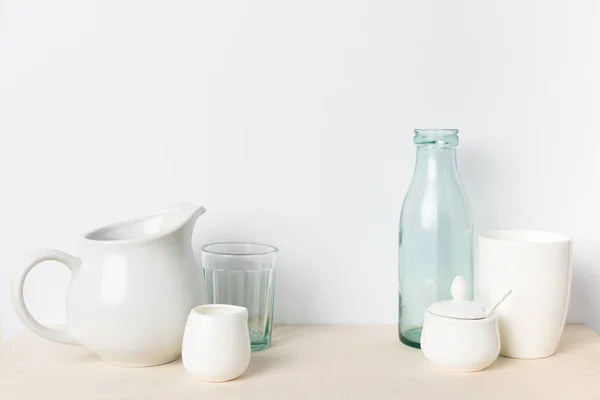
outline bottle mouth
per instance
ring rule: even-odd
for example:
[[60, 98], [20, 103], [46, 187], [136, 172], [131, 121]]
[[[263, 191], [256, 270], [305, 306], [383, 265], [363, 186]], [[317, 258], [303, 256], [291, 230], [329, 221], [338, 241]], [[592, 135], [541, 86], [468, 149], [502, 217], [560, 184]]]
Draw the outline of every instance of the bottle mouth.
[[414, 144], [419, 145], [424, 145], [443, 146], [445, 147], [450, 146], [452, 147], [458, 145], [459, 141], [458, 135], [459, 129], [415, 129]]

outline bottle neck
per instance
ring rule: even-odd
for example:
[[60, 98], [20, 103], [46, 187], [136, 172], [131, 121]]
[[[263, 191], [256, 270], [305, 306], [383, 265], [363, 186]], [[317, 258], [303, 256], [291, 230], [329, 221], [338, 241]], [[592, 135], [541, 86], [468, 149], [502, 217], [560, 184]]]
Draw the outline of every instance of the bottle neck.
[[417, 157], [415, 169], [415, 176], [426, 175], [429, 181], [437, 179], [438, 176], [454, 176], [458, 178], [458, 171], [456, 157], [456, 147], [459, 142], [458, 135], [458, 130], [452, 129], [417, 129], [415, 132], [414, 142], [417, 147]]
[[442, 149], [426, 146], [417, 146], [417, 164], [426, 163], [430, 162], [431, 159], [437, 160], [437, 162], [446, 164], [448, 166], [456, 166], [457, 163], [456, 148], [446, 148]]
[[418, 146], [414, 176], [418, 179], [424, 178], [428, 181], [436, 181], [443, 176], [447, 177], [458, 178], [458, 172], [456, 152], [456, 148], [450, 147], [439, 148], [434, 146]]

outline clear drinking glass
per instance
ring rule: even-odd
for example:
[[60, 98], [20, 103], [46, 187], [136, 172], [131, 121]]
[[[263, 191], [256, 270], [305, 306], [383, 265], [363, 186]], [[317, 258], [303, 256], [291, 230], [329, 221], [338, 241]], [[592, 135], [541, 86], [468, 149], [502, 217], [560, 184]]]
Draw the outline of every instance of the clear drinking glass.
[[207, 289], [209, 303], [218, 304], [228, 304], [246, 307], [248, 311], [248, 324], [250, 335], [252, 351], [266, 349], [271, 343], [274, 302], [275, 280], [275, 266], [278, 249], [272, 246], [263, 244], [239, 242], [221, 242], [208, 244], [202, 247], [201, 262]]
[[473, 226], [469, 203], [458, 171], [456, 159], [456, 147], [459, 141], [457, 129], [416, 129], [414, 139], [417, 149], [416, 163], [411, 183], [403, 203], [399, 231], [399, 323], [398, 327], [400, 340], [410, 346], [420, 348], [420, 339], [425, 309], [433, 303], [442, 300], [451, 299], [450, 287], [455, 276], [462, 276], [468, 283], [468, 298], [473, 299]]

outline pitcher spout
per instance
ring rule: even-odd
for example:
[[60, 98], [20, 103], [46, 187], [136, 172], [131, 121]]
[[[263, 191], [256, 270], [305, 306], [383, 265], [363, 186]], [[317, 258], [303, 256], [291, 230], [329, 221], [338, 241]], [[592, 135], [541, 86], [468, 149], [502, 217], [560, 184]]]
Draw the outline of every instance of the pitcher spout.
[[178, 226], [182, 227], [185, 225], [192, 227], [194, 226], [197, 219], [206, 212], [206, 208], [190, 203], [183, 203], [169, 207], [162, 211], [166, 214], [165, 217], [172, 219], [173, 226]]
[[177, 205], [171, 206], [151, 215], [136, 218], [123, 222], [106, 226], [85, 235], [86, 240], [97, 242], [109, 242], [113, 244], [122, 243], [127, 243], [151, 240], [166, 236], [183, 228], [189, 227], [190, 236], [196, 221], [200, 216], [206, 212], [206, 208], [189, 203], [183, 203]]

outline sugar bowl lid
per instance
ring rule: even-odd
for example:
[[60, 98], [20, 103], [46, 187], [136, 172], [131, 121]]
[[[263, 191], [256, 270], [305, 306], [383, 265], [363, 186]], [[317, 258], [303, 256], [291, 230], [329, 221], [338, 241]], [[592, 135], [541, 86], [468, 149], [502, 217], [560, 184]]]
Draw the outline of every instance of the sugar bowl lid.
[[457, 276], [453, 281], [451, 288], [452, 300], [446, 300], [437, 302], [431, 305], [427, 310], [430, 314], [442, 317], [467, 320], [482, 319], [486, 317], [486, 312], [484, 306], [478, 302], [467, 300], [467, 282], [463, 277]]

